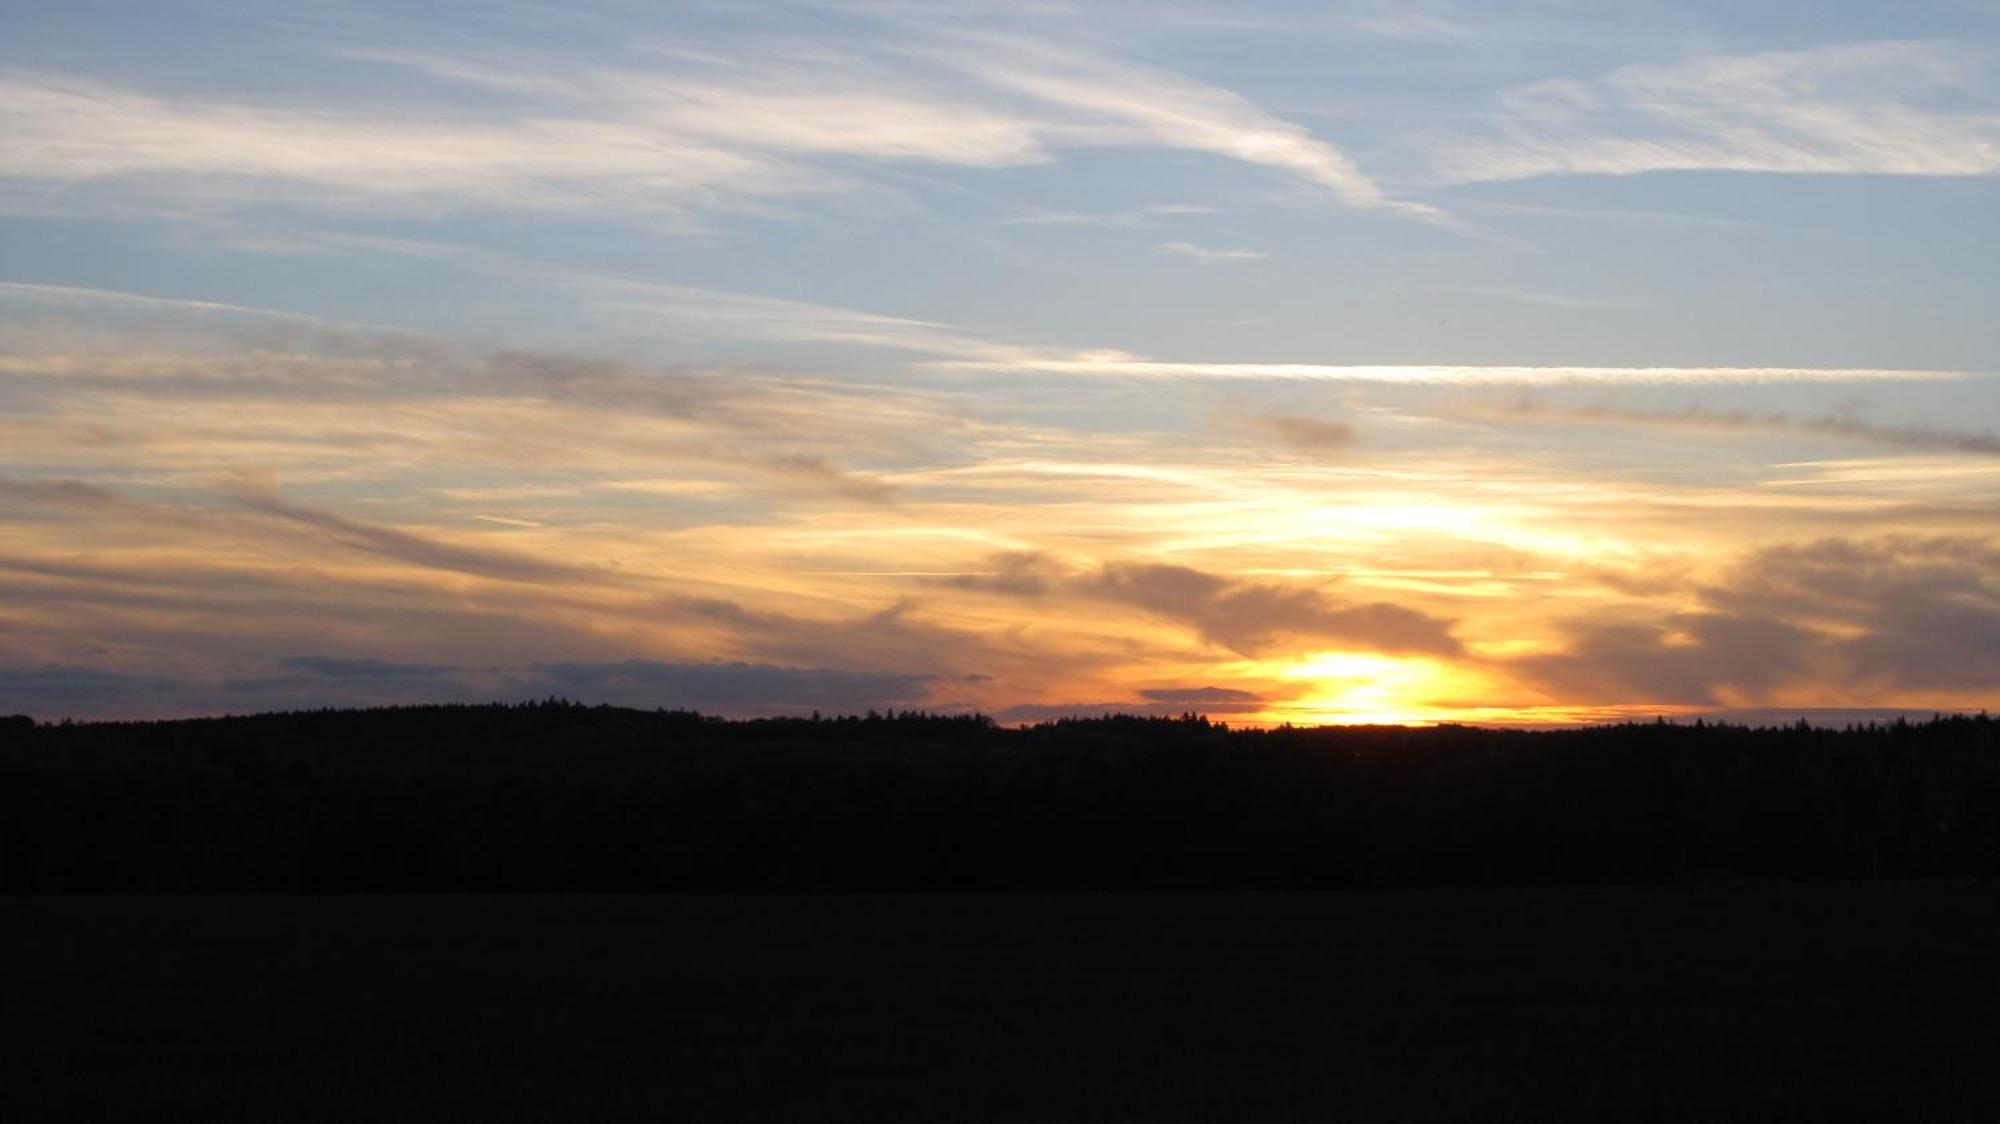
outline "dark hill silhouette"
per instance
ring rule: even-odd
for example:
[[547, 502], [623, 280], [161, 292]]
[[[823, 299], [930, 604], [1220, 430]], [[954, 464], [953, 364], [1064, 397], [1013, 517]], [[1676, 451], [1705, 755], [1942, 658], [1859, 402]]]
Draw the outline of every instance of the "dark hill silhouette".
[[518, 705], [404, 707], [159, 722], [44, 725], [0, 720], [0, 889], [9, 892], [397, 891], [438, 890], [774, 891], [1355, 887], [1663, 883], [1739, 878], [1901, 878], [2000, 874], [2000, 725], [1983, 715], [1834, 729], [1651, 724], [1535, 732], [1460, 727], [1233, 730], [1198, 717], [1065, 720], [1016, 731], [977, 717], [906, 714], [744, 721], [551, 701]]

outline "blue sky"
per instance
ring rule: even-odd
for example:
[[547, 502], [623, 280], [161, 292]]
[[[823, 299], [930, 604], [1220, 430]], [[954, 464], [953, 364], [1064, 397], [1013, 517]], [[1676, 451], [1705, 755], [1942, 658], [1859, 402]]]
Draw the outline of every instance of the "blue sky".
[[[17, 607], [0, 617], [0, 706], [112, 713], [538, 690], [552, 666], [627, 701], [720, 699], [743, 713], [799, 706], [773, 683], [893, 685], [899, 703], [1029, 714], [1204, 696], [1257, 719], [1561, 719], [1664, 709], [1980, 705], [2000, 655], [1976, 628], [1924, 643], [1897, 620], [2000, 622], [1995, 526], [2000, 408], [2000, 3], [1409, 3], [1310, 4], [10, 4], [0, 47], [0, 411], [3, 550]], [[190, 592], [265, 581], [284, 608], [254, 623]]]

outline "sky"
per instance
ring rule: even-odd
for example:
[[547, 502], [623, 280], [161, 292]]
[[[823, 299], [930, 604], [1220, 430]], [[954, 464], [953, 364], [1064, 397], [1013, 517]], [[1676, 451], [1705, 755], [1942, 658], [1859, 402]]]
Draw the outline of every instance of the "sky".
[[920, 708], [1030, 722], [1070, 714], [1199, 712], [1234, 723], [1445, 722], [1553, 724], [1709, 714], [1773, 720], [1984, 709], [2000, 689], [2000, 1], [1701, 2], [961, 3], [4, 3], [0, 18], [0, 712], [89, 719], [554, 696], [743, 716]]

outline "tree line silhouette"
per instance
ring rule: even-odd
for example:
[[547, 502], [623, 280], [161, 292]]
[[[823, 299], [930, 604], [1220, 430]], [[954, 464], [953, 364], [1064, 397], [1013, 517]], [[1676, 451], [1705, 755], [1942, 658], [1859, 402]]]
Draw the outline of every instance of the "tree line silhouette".
[[1992, 877], [2000, 868], [2000, 725], [1985, 715], [1831, 728], [1652, 723], [1553, 731], [1388, 727], [1235, 729], [1191, 715], [1173, 719], [1109, 716], [1006, 729], [983, 717], [917, 713], [728, 721], [684, 711], [644, 711], [551, 700], [536, 703], [333, 710], [163, 722], [51, 724], [0, 718], [0, 891], [31, 892], [752, 891], [1374, 887], [1666, 883], [1741, 878]]

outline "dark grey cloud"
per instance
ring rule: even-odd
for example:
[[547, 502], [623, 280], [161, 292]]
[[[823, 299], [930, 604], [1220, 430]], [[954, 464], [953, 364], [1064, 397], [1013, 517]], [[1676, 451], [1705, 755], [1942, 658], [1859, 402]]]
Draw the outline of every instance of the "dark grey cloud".
[[756, 659], [789, 666], [920, 668], [939, 675], [957, 675], [975, 666], [988, 673], [1011, 666], [1045, 672], [1063, 662], [1061, 654], [1020, 649], [1007, 639], [974, 634], [930, 624], [912, 616], [918, 604], [905, 599], [871, 612], [839, 618], [807, 618], [774, 611], [750, 609], [726, 599], [674, 597], [661, 602], [660, 611], [666, 617], [680, 616], [695, 624], [723, 625], [735, 639], [737, 651], [753, 654]]
[[1724, 584], [1705, 593], [1716, 604], [1765, 606], [1766, 610], [1825, 620], [1838, 626], [1841, 634], [1830, 641], [1846, 674], [1859, 682], [1909, 688], [2000, 688], [2000, 544], [1983, 538], [1894, 536], [1869, 540], [1829, 539], [1770, 548], [1752, 555]]
[[336, 545], [429, 568], [526, 583], [610, 580], [611, 575], [599, 570], [556, 563], [508, 551], [463, 546], [404, 531], [373, 525], [285, 500], [274, 491], [258, 487], [238, 485], [229, 488], [227, 494], [240, 507], [310, 531]]
[[1802, 417], [1777, 411], [1717, 410], [1693, 403], [1678, 411], [1653, 411], [1601, 406], [1550, 408], [1525, 398], [1510, 407], [1507, 412], [1521, 417], [1698, 429], [1716, 431], [1759, 431], [1804, 436], [1822, 436], [1913, 451], [1951, 453], [1978, 456], [2000, 456], [2000, 436], [1989, 430], [1956, 429], [1934, 426], [1893, 424], [1868, 419], [1853, 408], [1818, 417]]
[[1255, 693], [1238, 689], [1208, 686], [1193, 688], [1162, 688], [1141, 690], [1140, 695], [1150, 702], [1171, 705], [1183, 705], [1222, 712], [1254, 710], [1262, 706], [1263, 698]]
[[461, 678], [459, 669], [442, 665], [400, 662], [368, 658], [321, 656], [293, 656], [276, 661], [282, 673], [274, 676], [226, 679], [221, 685], [224, 691], [247, 698], [273, 700], [284, 698], [314, 699], [335, 696], [350, 704], [371, 704], [397, 702], [450, 702], [477, 699], [481, 693]]
[[1281, 414], [1261, 414], [1251, 419], [1252, 426], [1258, 431], [1273, 437], [1286, 446], [1302, 452], [1323, 452], [1347, 448], [1356, 441], [1356, 432], [1352, 426], [1344, 422]]
[[0, 713], [21, 713], [42, 719], [124, 713], [149, 706], [171, 705], [184, 686], [170, 679], [130, 675], [82, 666], [49, 664], [30, 668], [0, 668]]
[[24, 713], [40, 718], [174, 716], [325, 707], [452, 702], [507, 701], [562, 696], [590, 703], [690, 709], [733, 716], [800, 714], [814, 710], [848, 713], [923, 705], [939, 677], [928, 673], [889, 672], [837, 667], [799, 667], [740, 662], [568, 661], [509, 667], [469, 667], [338, 656], [294, 656], [273, 661], [270, 674], [219, 679], [143, 677], [79, 666], [0, 667], [0, 713]]
[[1726, 694], [1751, 699], [1790, 683], [1874, 692], [1994, 689], [2000, 695], [2000, 546], [1984, 538], [1887, 536], [1873, 539], [1829, 539], [1771, 547], [1748, 554], [1718, 581], [1696, 589], [1702, 610], [1651, 621], [1573, 623], [1566, 652], [1520, 660], [1513, 665], [1559, 697], [1581, 701], [1716, 704]]
[[1568, 650], [1560, 654], [1531, 657], [1516, 663], [1529, 677], [1556, 690], [1560, 697], [1589, 702], [1713, 705], [1719, 701], [1718, 691], [1725, 688], [1753, 692], [1770, 689], [1806, 671], [1824, 641], [1818, 634], [1773, 618], [1704, 613], [1675, 616], [1654, 624], [1577, 624], [1570, 629]]
[[1044, 555], [1034, 552], [1004, 552], [991, 555], [984, 571], [955, 575], [934, 579], [935, 583], [953, 588], [1018, 596], [1037, 596], [1047, 593], [1067, 578], [1065, 569]]
[[893, 501], [898, 494], [895, 486], [869, 476], [846, 469], [824, 456], [792, 453], [749, 458], [750, 465], [789, 481], [799, 482], [844, 498], [870, 503], [885, 503]]
[[[275, 489], [254, 482], [232, 481], [224, 485], [223, 494], [238, 507], [312, 533], [315, 537], [346, 548], [431, 568], [519, 582], [608, 581], [614, 577], [604, 571], [552, 562], [512, 552], [447, 543], [423, 535], [377, 526], [285, 500]], [[0, 481], [0, 499], [27, 506], [60, 510], [117, 511], [134, 516], [183, 522], [200, 514], [197, 510], [139, 502], [100, 485], [74, 480]]]
[[1012, 596], [1066, 595], [1136, 607], [1195, 628], [1204, 639], [1247, 655], [1263, 650], [1282, 638], [1321, 640], [1383, 652], [1459, 655], [1463, 649], [1451, 632], [1452, 622], [1388, 602], [1343, 603], [1314, 588], [1245, 581], [1173, 564], [1110, 562], [1093, 572], [1077, 573], [1040, 554], [1012, 552], [992, 556], [983, 572], [933, 579], [935, 584]]
[[456, 669], [441, 665], [392, 661], [370, 658], [355, 658], [324, 656], [297, 656], [280, 659], [279, 664], [287, 668], [345, 681], [388, 682], [425, 682], [448, 676]]
[[88, 482], [70, 479], [48, 480], [0, 480], [0, 500], [6, 501], [5, 507], [0, 507], [0, 519], [11, 510], [18, 513], [21, 508], [104, 510], [132, 506], [131, 501], [111, 490]]
[[1232, 580], [1183, 566], [1146, 563], [1113, 563], [1078, 585], [1105, 600], [1132, 605], [1193, 626], [1206, 639], [1246, 655], [1264, 649], [1280, 637], [1328, 641], [1382, 652], [1457, 655], [1463, 651], [1446, 620], [1385, 601], [1350, 605], [1334, 602], [1317, 589]]
[[499, 350], [459, 365], [456, 381], [463, 393], [541, 399], [597, 410], [711, 422], [750, 422], [756, 413], [745, 402], [757, 398], [763, 382], [735, 371], [733, 377], [683, 365], [649, 368], [572, 352], [531, 352], [527, 350]]
[[263, 666], [291, 653], [298, 636], [322, 637], [328, 647], [369, 644], [374, 637], [393, 636], [399, 651], [430, 653], [474, 653], [493, 662], [525, 663], [537, 658], [615, 658], [631, 651], [607, 625], [625, 619], [622, 610], [553, 588], [541, 588], [533, 599], [520, 598], [509, 585], [461, 590], [456, 596], [440, 598], [433, 584], [404, 575], [357, 574], [298, 564], [289, 552], [266, 561], [237, 562], [236, 551], [218, 555], [218, 563], [187, 562], [164, 567], [144, 558], [127, 560], [115, 552], [78, 557], [16, 558], [0, 552], [0, 600], [17, 612], [0, 630], [41, 635], [44, 651], [76, 651], [91, 644], [105, 649], [192, 653], [231, 667]]
[[[190, 652], [229, 668], [269, 667], [202, 688], [213, 707], [324, 705], [329, 701], [382, 702], [491, 698], [497, 679], [456, 665], [365, 658], [368, 638], [393, 634], [396, 649], [520, 667], [558, 660], [609, 663], [630, 651], [615, 638], [633, 620], [711, 638], [736, 660], [787, 667], [917, 669], [943, 676], [1031, 669], [1044, 673], [1063, 660], [1015, 639], [966, 633], [931, 624], [914, 616], [915, 603], [903, 600], [869, 612], [819, 619], [748, 607], [724, 598], [668, 595], [643, 604], [595, 599], [590, 590], [541, 589], [526, 602], [503, 586], [467, 589], [443, 599], [426, 583], [392, 575], [355, 575], [294, 564], [288, 555], [273, 564], [159, 565], [119, 562], [116, 555], [69, 559], [14, 558], [0, 552], [0, 600], [19, 610], [43, 610], [0, 625], [46, 650], [74, 651], [87, 644], [110, 650]], [[299, 656], [285, 650], [290, 636], [323, 636], [336, 654]]]

